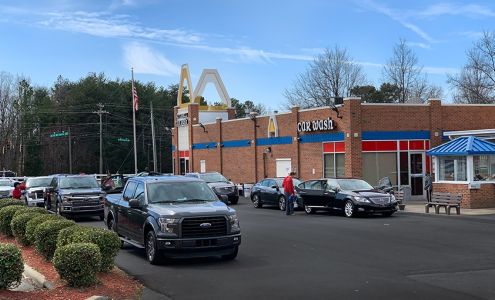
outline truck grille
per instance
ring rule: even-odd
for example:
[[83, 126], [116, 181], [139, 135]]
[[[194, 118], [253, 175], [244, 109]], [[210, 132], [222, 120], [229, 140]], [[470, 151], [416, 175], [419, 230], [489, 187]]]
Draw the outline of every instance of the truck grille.
[[216, 217], [208, 217], [186, 218], [182, 220], [181, 227], [182, 237], [185, 238], [210, 237], [215, 236], [222, 236], [227, 234], [227, 222], [226, 218], [222, 216]]
[[71, 202], [72, 206], [96, 206], [100, 205], [100, 201], [98, 200], [74, 200], [72, 201]]
[[219, 188], [216, 188], [216, 191], [220, 194], [229, 194], [233, 192], [234, 192], [234, 187], [223, 187]]
[[36, 191], [35, 194], [37, 199], [43, 199], [44, 197], [44, 192], [42, 191]]

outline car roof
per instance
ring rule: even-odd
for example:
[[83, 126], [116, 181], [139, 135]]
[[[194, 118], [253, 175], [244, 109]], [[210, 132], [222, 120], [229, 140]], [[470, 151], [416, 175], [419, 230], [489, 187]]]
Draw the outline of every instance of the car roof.
[[144, 182], [142, 183], [151, 182], [203, 182], [203, 181], [197, 178], [191, 177], [187, 177], [179, 175], [169, 175], [163, 176], [145, 176], [135, 177], [129, 178], [129, 181]]

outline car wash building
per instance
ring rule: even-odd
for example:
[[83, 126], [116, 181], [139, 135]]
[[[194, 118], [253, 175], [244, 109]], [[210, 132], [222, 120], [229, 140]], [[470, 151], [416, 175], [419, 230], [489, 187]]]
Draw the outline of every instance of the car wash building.
[[[457, 169], [462, 170], [462, 160], [444, 155], [438, 159], [427, 155], [427, 151], [457, 137], [476, 136], [484, 140], [495, 141], [495, 105], [470, 105], [446, 104], [437, 99], [432, 99], [423, 104], [378, 104], [362, 103], [359, 98], [345, 98], [334, 107], [323, 107], [308, 109], [293, 107], [290, 111], [263, 116], [252, 113], [243, 118], [235, 118], [234, 109], [230, 108], [230, 99], [216, 70], [204, 70], [192, 99], [197, 99], [206, 83], [211, 82], [215, 85], [224, 105], [219, 107], [201, 106], [197, 102], [182, 103], [179, 96], [174, 112], [173, 145], [174, 173], [217, 171], [236, 183], [254, 183], [266, 177], [284, 177], [292, 170], [303, 180], [325, 177], [356, 177], [364, 179], [373, 185], [377, 185], [379, 179], [388, 176], [396, 187], [410, 186], [412, 197], [422, 199], [424, 194], [424, 176], [428, 173], [434, 173], [435, 185], [443, 191], [465, 189], [474, 193], [483, 193], [483, 202], [476, 197], [466, 197], [462, 205], [467, 208], [495, 207], [495, 157], [489, 154], [472, 158], [486, 174], [486, 180], [478, 181], [476, 185], [471, 184], [467, 174], [475, 175], [474, 171], [466, 172], [466, 176], [452, 176]], [[181, 76], [181, 85], [187, 74], [187, 65]]]

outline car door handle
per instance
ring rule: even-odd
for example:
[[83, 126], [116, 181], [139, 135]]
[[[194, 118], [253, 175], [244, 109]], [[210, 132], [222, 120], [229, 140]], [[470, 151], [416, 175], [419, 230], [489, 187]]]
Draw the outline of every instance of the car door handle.
[[298, 193], [301, 195], [307, 194], [307, 192], [301, 191]]

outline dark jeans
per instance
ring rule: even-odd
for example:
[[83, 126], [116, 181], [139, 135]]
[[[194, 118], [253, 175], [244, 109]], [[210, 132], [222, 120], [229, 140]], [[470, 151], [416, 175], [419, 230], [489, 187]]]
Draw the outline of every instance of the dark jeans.
[[286, 215], [290, 215], [294, 213], [294, 202], [291, 195], [287, 194], [285, 194], [285, 199]]
[[427, 202], [431, 202], [432, 193], [432, 189], [426, 189], [427, 201]]

